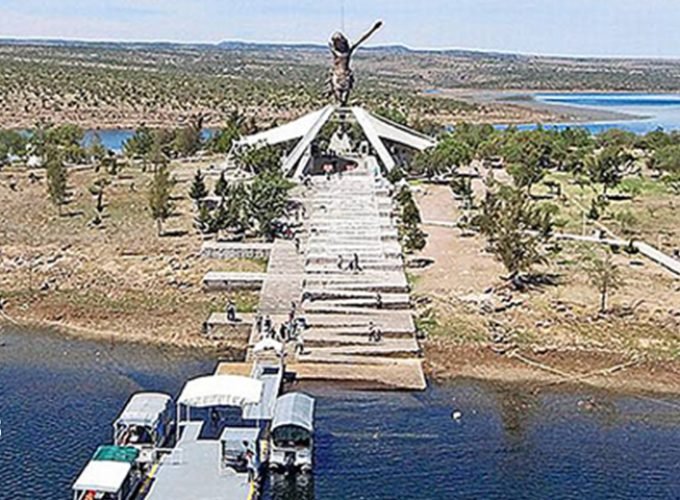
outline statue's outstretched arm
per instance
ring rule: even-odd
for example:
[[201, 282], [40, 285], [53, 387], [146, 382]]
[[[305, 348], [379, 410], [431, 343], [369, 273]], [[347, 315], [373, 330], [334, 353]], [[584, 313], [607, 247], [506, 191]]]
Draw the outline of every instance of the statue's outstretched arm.
[[355, 43], [351, 46], [350, 52], [354, 52], [357, 48], [372, 36], [376, 32], [382, 27], [383, 23], [382, 21], [378, 21], [376, 24]]

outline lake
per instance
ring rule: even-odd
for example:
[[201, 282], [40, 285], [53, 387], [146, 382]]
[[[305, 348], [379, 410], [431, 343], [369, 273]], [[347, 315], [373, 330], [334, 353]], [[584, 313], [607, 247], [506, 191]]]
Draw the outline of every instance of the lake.
[[[569, 127], [581, 127], [596, 133], [613, 128], [618, 128], [639, 134], [643, 134], [661, 128], [667, 131], [680, 130], [680, 95], [670, 94], [608, 93], [541, 93], [534, 96], [536, 100], [544, 103], [617, 112], [631, 115], [631, 117], [645, 117], [641, 119], [636, 119], [586, 123], [568, 123], [554, 124], [545, 126], [561, 129]], [[134, 130], [126, 129], [103, 129], [86, 131], [86, 142], [92, 139], [94, 134], [98, 134], [104, 146], [109, 149], [117, 152], [122, 151], [123, 143], [134, 134]], [[535, 128], [535, 124], [527, 124], [517, 127], [521, 129], [530, 129]], [[208, 138], [214, 133], [214, 129], [209, 129], [204, 132], [204, 137]], [[428, 92], [435, 93], [436, 89]]]
[[[266, 487], [265, 499], [443, 499], [608, 498], [680, 499], [680, 398], [652, 398], [618, 395], [588, 390], [535, 392], [526, 387], [459, 381], [446, 385], [435, 385], [421, 393], [365, 392], [312, 388], [308, 391], [317, 398], [315, 472], [311, 481], [295, 481], [281, 476]], [[132, 393], [142, 390], [162, 390], [176, 395], [187, 378], [211, 372], [215, 365], [198, 352], [72, 340], [48, 332], [24, 331], [5, 327], [0, 335], [0, 499], [69, 499], [71, 484], [96, 447], [110, 439], [111, 423]], [[452, 411], [462, 412], [459, 422], [452, 419]]]
[[644, 117], [640, 119], [636, 119], [574, 124], [561, 124], [555, 125], [559, 128], [570, 126], [584, 127], [594, 133], [613, 128], [618, 128], [639, 134], [643, 134], [661, 128], [667, 131], [680, 130], [680, 95], [672, 94], [609, 93], [560, 93], [552, 94], [542, 93], [534, 96], [537, 101], [549, 104], [618, 112], [630, 115], [634, 117]]

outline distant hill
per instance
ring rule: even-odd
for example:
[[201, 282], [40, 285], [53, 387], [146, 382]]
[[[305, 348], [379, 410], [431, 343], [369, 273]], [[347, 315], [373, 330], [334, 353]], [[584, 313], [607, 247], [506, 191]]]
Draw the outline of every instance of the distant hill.
[[[328, 47], [324, 44], [304, 43], [288, 43], [254, 42], [227, 40], [215, 44], [205, 43], [153, 42], [146, 42], [124, 41], [119, 42], [107, 41], [92, 41], [53, 39], [24, 39], [0, 38], [0, 45], [63, 47], [95, 47], [113, 50], [179, 50], [183, 49], [206, 50], [212, 50], [217, 49], [239, 51], [327, 51]], [[529, 56], [518, 54], [505, 53], [490, 51], [482, 51], [462, 49], [427, 49], [411, 48], [404, 45], [394, 44], [390, 45], [366, 46], [361, 52], [393, 54], [419, 54], [446, 55], [455, 57], [478, 58], [522, 59]]]

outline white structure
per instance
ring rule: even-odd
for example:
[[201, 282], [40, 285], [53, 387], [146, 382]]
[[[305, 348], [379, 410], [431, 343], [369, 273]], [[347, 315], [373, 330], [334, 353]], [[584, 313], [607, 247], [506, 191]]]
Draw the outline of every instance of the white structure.
[[282, 169], [286, 175], [299, 179], [302, 175], [310, 159], [310, 146], [324, 126], [338, 112], [354, 117], [371, 145], [376, 152], [385, 169], [389, 172], [396, 166], [396, 162], [384, 141], [389, 141], [419, 151], [435, 146], [434, 139], [382, 117], [373, 114], [360, 107], [345, 108], [329, 105], [322, 109], [303, 116], [287, 124], [243, 138], [234, 147], [275, 145], [296, 140], [296, 144], [289, 154], [282, 160]]
[[178, 406], [183, 405], [189, 407], [203, 408], [214, 406], [242, 406], [246, 404], [254, 404], [259, 402], [262, 394], [263, 382], [249, 377], [226, 375], [212, 375], [193, 379], [187, 382], [177, 402]]

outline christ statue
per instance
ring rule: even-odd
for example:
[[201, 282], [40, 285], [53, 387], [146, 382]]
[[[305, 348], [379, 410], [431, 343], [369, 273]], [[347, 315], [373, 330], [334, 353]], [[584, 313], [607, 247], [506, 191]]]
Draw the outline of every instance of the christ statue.
[[351, 45], [345, 35], [340, 32], [334, 33], [329, 43], [330, 49], [333, 55], [334, 61], [330, 81], [331, 90], [338, 104], [342, 106], [346, 106], [348, 102], [350, 94], [354, 85], [354, 77], [351, 67], [351, 57], [356, 49], [382, 27], [382, 21], [378, 21], [373, 28], [363, 35], [355, 44]]

